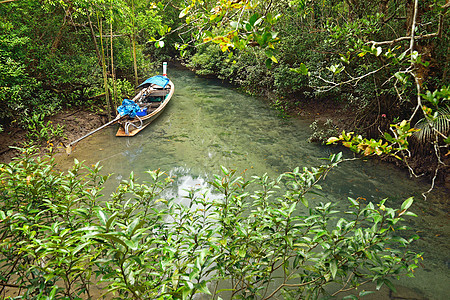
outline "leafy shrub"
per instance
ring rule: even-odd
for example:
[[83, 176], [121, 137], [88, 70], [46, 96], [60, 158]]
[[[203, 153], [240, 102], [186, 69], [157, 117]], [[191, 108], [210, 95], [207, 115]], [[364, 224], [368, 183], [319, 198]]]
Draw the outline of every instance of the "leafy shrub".
[[[0, 168], [0, 223], [1, 279], [10, 286], [20, 288], [22, 293], [17, 299], [69, 299], [89, 298], [91, 286], [103, 282], [106, 293], [118, 298], [149, 299], [192, 299], [195, 294], [200, 293], [232, 299], [281, 297], [288, 298], [315, 298], [329, 293], [324, 288], [331, 283], [337, 283], [331, 294], [336, 295], [342, 291], [370, 281], [391, 286], [389, 276], [406, 274], [411, 276], [420, 255], [407, 250], [407, 245], [418, 236], [408, 239], [392, 236], [405, 228], [399, 224], [412, 202], [411, 198], [406, 200], [399, 209], [388, 208], [384, 199], [378, 204], [364, 204], [349, 197], [350, 206], [345, 219], [332, 203], [310, 204], [305, 196], [319, 187], [317, 183], [340, 161], [340, 155], [330, 157], [330, 164], [315, 168], [305, 168], [282, 174], [274, 181], [266, 175], [249, 180], [226, 168], [210, 183], [217, 194], [213, 198], [207, 190], [190, 190], [186, 197], [188, 204], [163, 196], [173, 179], [158, 170], [147, 172], [150, 182], [138, 183], [132, 173], [109, 198], [100, 194], [108, 177], [100, 174], [101, 167], [97, 164], [87, 168], [78, 162], [65, 174], [56, 170], [52, 159], [35, 157], [31, 148], [23, 151], [23, 156]], [[281, 187], [285, 192], [279, 193]]]
[[333, 122], [331, 119], [327, 119], [325, 122], [313, 121], [315, 122], [311, 123], [310, 127], [313, 131], [312, 135], [307, 139], [311, 142], [319, 142], [323, 144], [325, 144], [330, 137], [337, 136], [339, 132], [337, 127]]
[[47, 121], [45, 124], [45, 114], [34, 114], [30, 117], [24, 119], [26, 124], [25, 126], [27, 131], [27, 138], [33, 142], [40, 144], [43, 142], [51, 143], [49, 142], [62, 138], [64, 135], [64, 127], [59, 124], [55, 125], [52, 124], [52, 121]]

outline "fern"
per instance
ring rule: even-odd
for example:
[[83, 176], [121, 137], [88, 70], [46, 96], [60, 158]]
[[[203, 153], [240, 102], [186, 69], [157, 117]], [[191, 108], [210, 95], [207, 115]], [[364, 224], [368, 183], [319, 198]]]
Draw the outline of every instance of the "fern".
[[445, 106], [447, 107], [437, 109], [437, 116], [433, 118], [422, 118], [415, 124], [415, 128], [420, 129], [420, 131], [415, 132], [413, 136], [421, 143], [425, 144], [425, 143], [434, 141], [439, 134], [436, 131], [440, 132], [446, 136], [448, 136], [450, 132], [450, 106]]

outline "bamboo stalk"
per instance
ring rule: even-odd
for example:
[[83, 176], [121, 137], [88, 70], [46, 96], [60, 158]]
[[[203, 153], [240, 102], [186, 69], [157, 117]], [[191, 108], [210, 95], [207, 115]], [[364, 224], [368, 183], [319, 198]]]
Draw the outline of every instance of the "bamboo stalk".
[[113, 39], [113, 19], [112, 0], [110, 3], [110, 10], [111, 14], [110, 19], [110, 32], [111, 36], [110, 40], [111, 44], [111, 50], [110, 48], [111, 54], [111, 72], [113, 84], [113, 88], [112, 105], [114, 107], [118, 106], [117, 99], [116, 79], [115, 76], [114, 60]]
[[99, 64], [101, 64], [101, 57], [97, 42], [97, 41], [93, 27], [89, 12], [87, 12], [87, 15], [90, 29], [92, 38], [94, 43], [95, 48], [98, 59]]
[[136, 44], [135, 39], [136, 41], [135, 32], [135, 15], [134, 0], [131, 0], [132, 6], [132, 33], [131, 38], [132, 42], [133, 58], [134, 67], [135, 77], [135, 84], [137, 87], [138, 83], [138, 73], [137, 68], [136, 49]]
[[102, 71], [103, 75], [105, 92], [107, 109], [108, 109], [108, 121], [112, 120], [111, 119], [111, 115], [112, 109], [109, 100], [109, 91], [107, 79], [106, 66], [105, 58], [103, 41], [102, 34], [102, 21], [103, 20], [99, 19], [98, 12], [97, 13], [97, 21], [99, 26], [100, 36], [101, 51], [102, 65]]

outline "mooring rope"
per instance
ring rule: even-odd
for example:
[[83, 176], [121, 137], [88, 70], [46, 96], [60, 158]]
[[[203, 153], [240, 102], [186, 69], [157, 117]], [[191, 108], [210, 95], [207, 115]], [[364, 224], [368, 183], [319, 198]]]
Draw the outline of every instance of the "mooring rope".
[[140, 121], [140, 125], [138, 126], [131, 122], [129, 122], [127, 121], [124, 125], [124, 127], [126, 135], [129, 135], [129, 129], [130, 125], [131, 125], [137, 129], [142, 128], [143, 124], [143, 123], [142, 119], [137, 116], [135, 117]]

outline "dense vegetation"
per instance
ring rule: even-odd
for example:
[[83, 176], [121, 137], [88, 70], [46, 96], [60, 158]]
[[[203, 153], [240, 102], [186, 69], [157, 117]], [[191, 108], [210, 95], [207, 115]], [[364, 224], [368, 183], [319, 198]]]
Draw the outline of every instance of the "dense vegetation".
[[0, 165], [0, 267], [0, 293], [11, 287], [21, 295], [15, 299], [92, 299], [95, 284], [104, 287], [102, 293], [121, 299], [191, 299], [198, 293], [209, 294], [212, 299], [263, 299], [282, 297], [286, 299], [302, 298], [317, 299], [320, 295], [336, 296], [360, 286], [356, 295], [362, 296], [369, 293], [362, 285], [373, 281], [379, 289], [384, 284], [393, 287], [389, 278], [407, 274], [411, 276], [421, 255], [408, 250], [408, 245], [419, 236], [406, 237], [398, 235], [406, 228], [401, 222], [403, 216], [415, 215], [407, 211], [412, 203], [412, 198], [405, 200], [399, 209], [388, 208], [386, 199], [377, 204], [350, 197], [345, 219], [335, 203], [309, 203], [307, 195], [318, 192], [319, 183], [341, 160], [339, 155], [330, 156], [329, 164], [314, 168], [295, 169], [274, 179], [265, 176], [248, 179], [232, 170], [222, 169], [222, 174], [214, 178], [208, 189], [190, 191], [179, 198], [167, 198], [172, 179], [159, 170], [147, 172], [148, 182], [141, 183], [132, 175], [122, 182], [110, 197], [102, 196], [103, 186], [108, 176], [101, 175], [99, 164], [89, 167], [77, 163], [65, 174], [56, 170], [52, 159], [36, 157], [34, 149], [29, 149], [8, 165]]
[[[211, 43], [202, 44], [188, 53], [187, 64], [201, 74], [218, 76], [243, 86], [251, 92], [264, 91], [272, 95], [274, 103], [283, 110], [298, 106], [304, 102], [333, 101], [346, 108], [354, 118], [350, 129], [370, 139], [362, 146], [367, 154], [377, 153], [374, 142], [392, 144], [392, 124], [399, 124], [403, 119], [418, 129], [411, 137], [409, 146], [410, 152], [401, 155], [407, 166], [412, 157], [422, 165], [434, 166], [434, 170], [443, 169], [442, 179], [448, 169], [448, 152], [450, 125], [449, 54], [448, 3], [444, 1], [357, 1], [283, 1], [258, 3], [252, 2], [246, 6], [240, 1], [210, 7], [212, 14], [205, 14], [205, 6], [194, 1], [186, 9], [186, 20], [201, 29], [193, 32]], [[325, 141], [327, 136], [315, 135]]]
[[[401, 158], [408, 166], [411, 155], [433, 157], [434, 177], [448, 170], [450, 114], [448, 1], [440, 0], [383, 0], [371, 1], [349, 0], [213, 1], [163, 1], [156, 3], [140, 0], [102, 1], [0, 0], [0, 131], [17, 125], [29, 131], [29, 139], [42, 144], [62, 135], [63, 129], [50, 124], [45, 118], [62, 108], [81, 106], [112, 116], [122, 97], [130, 96], [140, 77], [150, 75], [157, 60], [178, 59], [202, 75], [215, 76], [236, 83], [251, 93], [267, 92], [279, 108], [288, 109], [303, 103], [330, 99], [357, 113], [351, 129], [364, 135], [346, 133], [327, 139], [329, 143], [340, 141], [357, 153]], [[302, 296], [335, 295], [369, 281], [390, 285], [388, 277], [412, 273], [419, 255], [395, 248], [408, 245], [412, 239], [392, 238], [393, 231], [413, 200], [408, 198], [399, 209], [386, 208], [384, 202], [363, 204], [351, 198], [350, 217], [344, 219], [330, 203], [309, 206], [305, 196], [340, 159], [334, 156], [328, 166], [293, 171], [273, 180], [263, 176], [250, 182], [225, 169], [211, 184], [221, 196], [219, 200], [211, 200], [205, 191], [189, 193], [190, 205], [185, 206], [163, 196], [171, 180], [158, 171], [148, 173], [152, 181], [145, 185], [137, 183], [133, 177], [119, 186], [111, 197], [99, 197], [106, 176], [99, 175], [100, 166], [89, 168], [77, 163], [68, 174], [57, 173], [51, 160], [37, 158], [28, 150], [21, 157], [0, 167], [0, 217], [1, 285], [19, 289], [24, 299], [74, 299], [91, 296], [91, 286], [100, 282], [106, 286], [105, 291], [120, 298], [149, 299], [192, 298], [195, 293], [209, 293], [225, 297], [265, 299], [274, 296]], [[278, 185], [285, 189], [286, 193], [276, 194]]]

